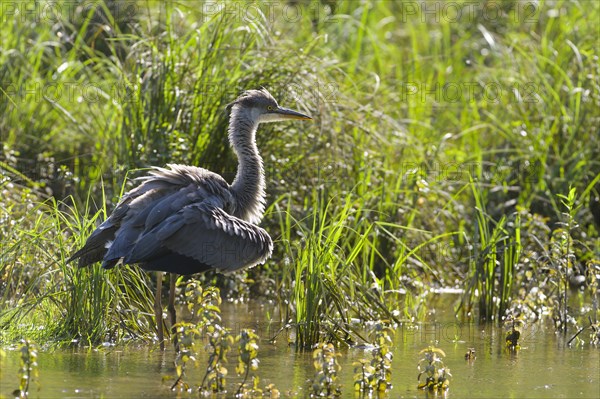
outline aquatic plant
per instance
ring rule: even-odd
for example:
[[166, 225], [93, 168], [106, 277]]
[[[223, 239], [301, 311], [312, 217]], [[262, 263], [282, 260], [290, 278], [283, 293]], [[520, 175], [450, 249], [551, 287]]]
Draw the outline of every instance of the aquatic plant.
[[[576, 256], [574, 250], [574, 246], [573, 231], [579, 227], [576, 219], [576, 215], [581, 204], [578, 205], [578, 200], [575, 187], [570, 189], [567, 195], [557, 194], [557, 195], [566, 211], [560, 213], [561, 219], [557, 224], [563, 227], [553, 230], [550, 242], [550, 252], [551, 256], [549, 260], [555, 276], [552, 280], [556, 288], [556, 295], [558, 307], [553, 309], [553, 318], [556, 328], [566, 334], [570, 316], [568, 312], [569, 279], [577, 278]], [[580, 275], [583, 279], [584, 281], [586, 276]]]
[[[392, 223], [373, 223], [361, 216], [368, 210], [363, 197], [357, 197], [353, 191], [340, 198], [328, 198], [326, 190], [313, 189], [311, 201], [305, 204], [305, 217], [297, 221], [291, 208], [292, 200], [288, 194], [274, 202], [272, 212], [278, 216], [284, 260], [283, 283], [292, 288], [287, 294], [292, 299], [280, 298], [287, 305], [284, 311], [291, 333], [291, 340], [297, 350], [305, 350], [324, 340], [348, 345], [361, 338], [361, 332], [349, 321], [354, 317], [372, 321], [384, 319], [398, 321], [400, 314], [392, 304], [400, 306], [398, 298], [394, 296], [385, 297], [383, 286], [389, 286], [390, 290], [400, 290], [403, 285], [401, 269], [409, 254], [390, 267], [383, 277], [377, 277], [374, 271], [379, 262], [386, 262], [375, 248], [377, 237], [383, 234], [393, 235], [393, 230], [402, 227]], [[412, 252], [404, 246], [403, 251]], [[282, 209], [282, 205], [287, 205], [288, 209]], [[375, 233], [376, 228], [382, 233]]]
[[590, 293], [592, 297], [592, 304], [591, 315], [588, 315], [588, 325], [582, 327], [571, 337], [567, 343], [569, 345], [584, 331], [588, 328], [590, 329], [589, 338], [590, 345], [600, 345], [600, 323], [598, 320], [598, 287], [600, 272], [600, 263], [596, 263], [595, 261], [590, 261], [587, 266], [588, 285]]
[[375, 324], [375, 330], [372, 335], [374, 339], [375, 345], [373, 352], [373, 357], [372, 364], [375, 369], [376, 389], [380, 392], [386, 391], [392, 388], [391, 381], [391, 368], [393, 353], [391, 352], [392, 338], [394, 334], [394, 330], [386, 324], [380, 322]]
[[522, 254], [515, 274], [517, 291], [511, 305], [510, 314], [531, 322], [542, 319], [549, 315], [557, 330], [567, 333], [567, 326], [577, 327], [578, 331], [567, 342], [571, 342], [591, 325], [581, 326], [579, 322], [586, 323], [568, 305], [570, 301], [569, 296], [576, 291], [587, 291], [592, 301], [588, 318], [597, 320], [598, 299], [597, 280], [600, 271], [597, 249], [590, 243], [581, 238], [595, 234], [595, 227], [588, 225], [588, 231], [584, 231], [579, 220], [584, 216], [584, 210], [581, 205], [588, 192], [595, 186], [597, 180], [592, 180], [581, 195], [571, 190], [565, 195], [560, 195], [555, 204], [557, 216], [553, 219], [533, 214], [524, 209], [519, 209], [522, 219]]
[[206, 325], [206, 333], [208, 336], [208, 344], [206, 348], [209, 355], [208, 362], [205, 374], [200, 385], [200, 390], [203, 395], [209, 395], [210, 392], [215, 393], [219, 393], [226, 392], [226, 379], [228, 371], [225, 365], [227, 362], [227, 355], [234, 343], [234, 339], [229, 330], [215, 323]]
[[354, 369], [354, 390], [358, 392], [364, 393], [372, 391], [376, 385], [374, 376], [375, 372], [375, 368], [371, 364], [369, 360], [362, 358], [357, 361], [353, 363]]
[[271, 399], [276, 399], [280, 398], [281, 394], [274, 384], [268, 384], [264, 389], [264, 396]]
[[[419, 354], [423, 356], [419, 361], [417, 367], [419, 371], [418, 378], [419, 383], [418, 386], [419, 389], [428, 390], [434, 392], [443, 392], [449, 388], [449, 379], [451, 376], [449, 369], [444, 365], [443, 358], [446, 356], [443, 350], [432, 346], [429, 347], [420, 351]], [[421, 376], [425, 377], [423, 382], [421, 382]]]
[[475, 348], [468, 348], [467, 352], [465, 354], [465, 360], [472, 361], [476, 359], [476, 353]]
[[207, 336], [208, 343], [205, 347], [208, 353], [208, 360], [205, 373], [199, 387], [200, 395], [205, 396], [226, 392], [226, 379], [228, 372], [226, 367], [228, 351], [237, 343], [238, 359], [236, 372], [244, 377], [236, 392], [236, 397], [252, 397], [266, 392], [272, 396], [278, 395], [278, 390], [271, 384], [263, 390], [259, 386], [260, 380], [259, 376], [253, 376], [252, 388], [247, 386], [247, 381], [251, 370], [257, 370], [259, 362], [258, 355], [258, 336], [252, 329], [244, 329], [234, 338], [229, 329], [221, 325], [221, 312], [220, 307], [221, 301], [220, 290], [213, 286], [203, 288], [200, 281], [191, 279], [183, 283], [181, 277], [178, 282], [178, 286], [183, 285], [183, 297], [187, 308], [195, 322], [180, 322], [174, 325], [177, 355], [175, 360], [176, 372], [176, 379], [170, 389], [179, 387], [181, 391], [191, 392], [191, 385], [184, 380], [187, 364], [191, 362], [198, 367], [197, 340]]
[[[227, 354], [235, 341], [229, 329], [221, 325], [221, 301], [220, 291], [217, 287], [211, 286], [203, 288], [199, 281], [192, 279], [186, 283], [183, 293], [184, 300], [190, 313], [198, 320], [196, 324], [184, 323], [178, 323], [174, 326], [178, 332], [178, 340], [180, 347], [178, 358], [182, 361], [195, 359], [194, 340], [200, 336], [205, 335], [208, 339], [208, 343], [205, 347], [208, 353], [208, 359], [205, 373], [199, 388], [201, 394], [220, 393], [226, 391], [226, 378], [228, 371], [225, 365], [227, 361]], [[187, 351], [183, 355], [181, 351]]]
[[[352, 296], [352, 291], [344, 291], [338, 277], [347, 274], [346, 269], [350, 268], [350, 263], [343, 260], [338, 250], [345, 234], [353, 234], [345, 224], [353, 202], [347, 200], [341, 210], [335, 209], [335, 205], [331, 201], [325, 206], [318, 206], [310, 218], [310, 223], [306, 230], [302, 229], [304, 238], [299, 243], [288, 242], [294, 246], [289, 248], [292, 259], [291, 270], [294, 274], [293, 287], [293, 324], [295, 331], [295, 343], [298, 348], [303, 349], [312, 347], [323, 338], [322, 334], [326, 331], [333, 335], [338, 331], [344, 331], [343, 327], [348, 324], [349, 316], [347, 312]], [[315, 193], [314, 200], [317, 201], [315, 205], [324, 200], [319, 194]], [[292, 229], [287, 218], [286, 235], [291, 234]]]
[[517, 328], [525, 322], [521, 319], [510, 315], [505, 319], [505, 325], [509, 325], [509, 329], [506, 334], [505, 340], [506, 346], [509, 351], [517, 351], [521, 348], [518, 342], [520, 338], [522, 332]]
[[371, 350], [372, 358], [370, 361], [363, 359], [353, 363], [354, 367], [354, 385], [355, 391], [366, 393], [373, 391], [383, 392], [392, 389], [391, 378], [391, 367], [393, 355], [391, 351], [392, 338], [394, 334], [394, 330], [385, 323], [379, 322], [375, 324], [371, 333], [371, 340], [374, 346]]
[[264, 397], [276, 399], [280, 397], [280, 392], [274, 384], [271, 383], [260, 389], [260, 379], [258, 375], [253, 375], [251, 387], [247, 382], [251, 370], [256, 372], [259, 363], [258, 354], [259, 345], [258, 347], [259, 336], [251, 329], [243, 329], [235, 339], [238, 349], [238, 364], [236, 367], [236, 371], [239, 375], [243, 375], [243, 379], [236, 393], [236, 398], [247, 398]]
[[309, 392], [316, 397], [337, 397], [341, 396], [341, 386], [337, 381], [338, 373], [341, 368], [336, 358], [341, 355], [335, 351], [335, 347], [330, 343], [321, 343], [316, 345], [312, 353], [313, 365], [315, 369], [315, 374], [313, 378], [310, 382]]
[[27, 339], [22, 339], [19, 346], [20, 358], [20, 367], [18, 372], [19, 380], [19, 388], [12, 392], [14, 396], [20, 398], [28, 398], [30, 385], [33, 381], [37, 382], [39, 375], [37, 359], [37, 348], [36, 344]]
[[[183, 391], [189, 392], [191, 388], [190, 384], [184, 380], [187, 364], [191, 361], [196, 366], [198, 366], [196, 341], [202, 337], [202, 329], [205, 323], [210, 323], [220, 319], [218, 305], [220, 299], [217, 299], [213, 296], [218, 295], [218, 290], [212, 293], [212, 289], [205, 291], [199, 282], [195, 279], [191, 279], [184, 284], [180, 278], [177, 283], [178, 286], [184, 285], [182, 297], [185, 305], [192, 316], [198, 322], [187, 322], [181, 321], [172, 326], [173, 342], [177, 354], [175, 360], [176, 379], [171, 388], [172, 390], [178, 387]], [[217, 305], [215, 310], [215, 301]]]
[[[220, 307], [221, 301], [220, 290], [215, 287], [211, 287], [201, 290], [199, 283], [196, 281], [192, 281], [184, 295], [189, 298], [196, 298], [195, 303], [192, 301], [188, 303], [188, 308], [196, 314], [200, 319], [198, 323], [201, 326], [204, 333], [208, 338], [208, 343], [205, 347], [208, 353], [208, 361], [205, 374], [199, 388], [201, 392], [210, 392], [217, 393], [226, 391], [226, 378], [228, 371], [225, 365], [227, 362], [227, 354], [230, 350], [234, 342], [234, 338], [231, 334], [229, 329], [222, 326], [221, 323]], [[196, 295], [201, 291], [200, 296]]]
[[506, 216], [502, 216], [498, 221], [494, 221], [486, 212], [486, 201], [480, 188], [473, 181], [471, 185], [476, 207], [476, 222], [475, 241], [472, 245], [473, 249], [473, 255], [469, 262], [469, 281], [464, 293], [459, 309], [464, 308], [471, 310], [476, 300], [478, 304], [479, 320], [499, 320], [510, 306], [511, 302], [515, 267], [518, 263], [521, 250], [520, 215], [516, 213], [510, 223]]
[[590, 319], [590, 326], [591, 330], [590, 335], [590, 343], [593, 345], [599, 345], [600, 343], [600, 323], [596, 322], [597, 323], [593, 323]]
[[187, 392], [191, 392], [191, 387], [189, 383], [184, 380], [187, 364], [191, 361], [193, 365], [198, 366], [196, 342], [202, 336], [199, 327], [194, 323], [179, 322], [173, 326], [175, 334], [177, 338], [177, 352], [175, 360], [176, 380], [171, 386], [171, 390], [178, 388], [182, 391]]
[[262, 390], [258, 388], [259, 378], [256, 376], [253, 377], [253, 388], [249, 389], [245, 387], [249, 374], [250, 370], [256, 371], [258, 368], [259, 361], [258, 356], [258, 342], [259, 338], [253, 329], [243, 329], [235, 340], [238, 346], [238, 364], [235, 371], [240, 375], [243, 375], [243, 380], [238, 389], [236, 395], [238, 396], [246, 394], [247, 395], [262, 394]]

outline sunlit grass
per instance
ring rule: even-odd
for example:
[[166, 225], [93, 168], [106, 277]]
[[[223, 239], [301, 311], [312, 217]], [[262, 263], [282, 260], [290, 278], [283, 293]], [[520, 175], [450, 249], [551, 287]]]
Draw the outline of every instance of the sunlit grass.
[[3, 238], [3, 261], [0, 270], [3, 282], [2, 299], [4, 305], [0, 313], [0, 323], [3, 333], [2, 339], [9, 342], [19, 337], [25, 332], [30, 337], [59, 344], [76, 342], [88, 345], [122, 339], [147, 339], [153, 337], [152, 309], [153, 297], [148, 276], [138, 268], [120, 268], [110, 272], [101, 269], [98, 265], [81, 269], [66, 263], [70, 250], [81, 245], [97, 219], [105, 217], [105, 208], [92, 215], [79, 212], [77, 207], [57, 203], [52, 199], [36, 203], [22, 195], [26, 204], [12, 208], [13, 217], [24, 211], [23, 218], [30, 219], [29, 214], [35, 215], [31, 225], [16, 226]]

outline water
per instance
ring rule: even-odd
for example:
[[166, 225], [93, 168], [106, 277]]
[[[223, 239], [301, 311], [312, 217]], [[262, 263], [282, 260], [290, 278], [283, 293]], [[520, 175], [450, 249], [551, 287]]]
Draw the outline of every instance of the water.
[[[566, 347], [563, 338], [555, 334], [552, 327], [538, 324], [522, 329], [521, 348], [517, 353], [507, 352], [504, 342], [505, 334], [502, 329], [457, 323], [448, 312], [435, 314], [437, 322], [400, 326], [395, 334], [392, 374], [393, 390], [382, 397], [397, 398], [425, 398], [427, 394], [417, 389], [417, 363], [420, 358], [419, 351], [432, 343], [446, 352], [445, 362], [453, 375], [446, 398], [600, 398], [600, 349], [587, 345], [583, 347]], [[173, 380], [163, 382], [163, 376], [175, 376], [173, 362], [175, 355], [172, 349], [160, 353], [155, 346], [129, 345], [122, 347], [103, 347], [99, 349], [71, 349], [42, 351], [38, 354], [39, 382], [30, 388], [29, 398], [171, 398], [192, 396], [169, 391]], [[260, 366], [255, 373], [261, 378], [260, 387], [273, 383], [286, 398], [291, 393], [306, 398], [306, 381], [314, 375], [310, 353], [297, 353], [288, 346], [284, 337], [274, 344], [268, 342], [268, 338], [274, 336], [279, 326], [265, 323], [266, 308], [255, 305], [228, 305], [223, 305], [224, 322], [236, 331], [240, 328], [255, 328], [261, 337], [259, 356]], [[370, 353], [360, 348], [341, 350], [339, 379], [345, 397], [355, 397], [353, 389], [353, 363], [361, 358], [370, 358]], [[0, 385], [0, 397], [10, 398], [12, 393], [18, 386], [19, 352], [8, 350], [1, 366]], [[232, 397], [242, 378], [235, 376], [236, 353], [233, 349], [229, 356], [228, 397]], [[192, 385], [198, 385], [203, 377], [202, 368], [206, 363], [206, 354], [201, 349], [200, 368], [195, 369], [190, 366], [186, 381]], [[475, 348], [477, 357], [472, 363], [465, 360], [464, 355], [469, 347]]]

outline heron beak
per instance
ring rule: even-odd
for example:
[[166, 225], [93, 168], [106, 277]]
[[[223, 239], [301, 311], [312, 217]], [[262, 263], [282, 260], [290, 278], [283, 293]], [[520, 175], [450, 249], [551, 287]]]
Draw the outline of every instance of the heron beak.
[[306, 120], [310, 120], [314, 119], [309, 116], [293, 110], [281, 107], [279, 107], [271, 113], [276, 114], [282, 118], [280, 119], [287, 119]]

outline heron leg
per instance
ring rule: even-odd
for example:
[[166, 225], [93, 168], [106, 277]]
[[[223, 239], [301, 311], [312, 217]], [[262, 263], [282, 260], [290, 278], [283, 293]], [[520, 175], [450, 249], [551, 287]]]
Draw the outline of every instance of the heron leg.
[[170, 323], [172, 340], [176, 350], [178, 349], [178, 344], [176, 330], [175, 326], [176, 322], [176, 310], [174, 304], [175, 299], [176, 279], [176, 273], [170, 273], [169, 276], [170, 282], [169, 295], [168, 312]]
[[163, 320], [162, 315], [162, 305], [161, 301], [162, 289], [162, 284], [163, 272], [157, 272], [157, 284], [155, 296], [154, 310], [155, 312], [155, 319], [157, 330], [157, 334], [161, 350], [164, 350]]

